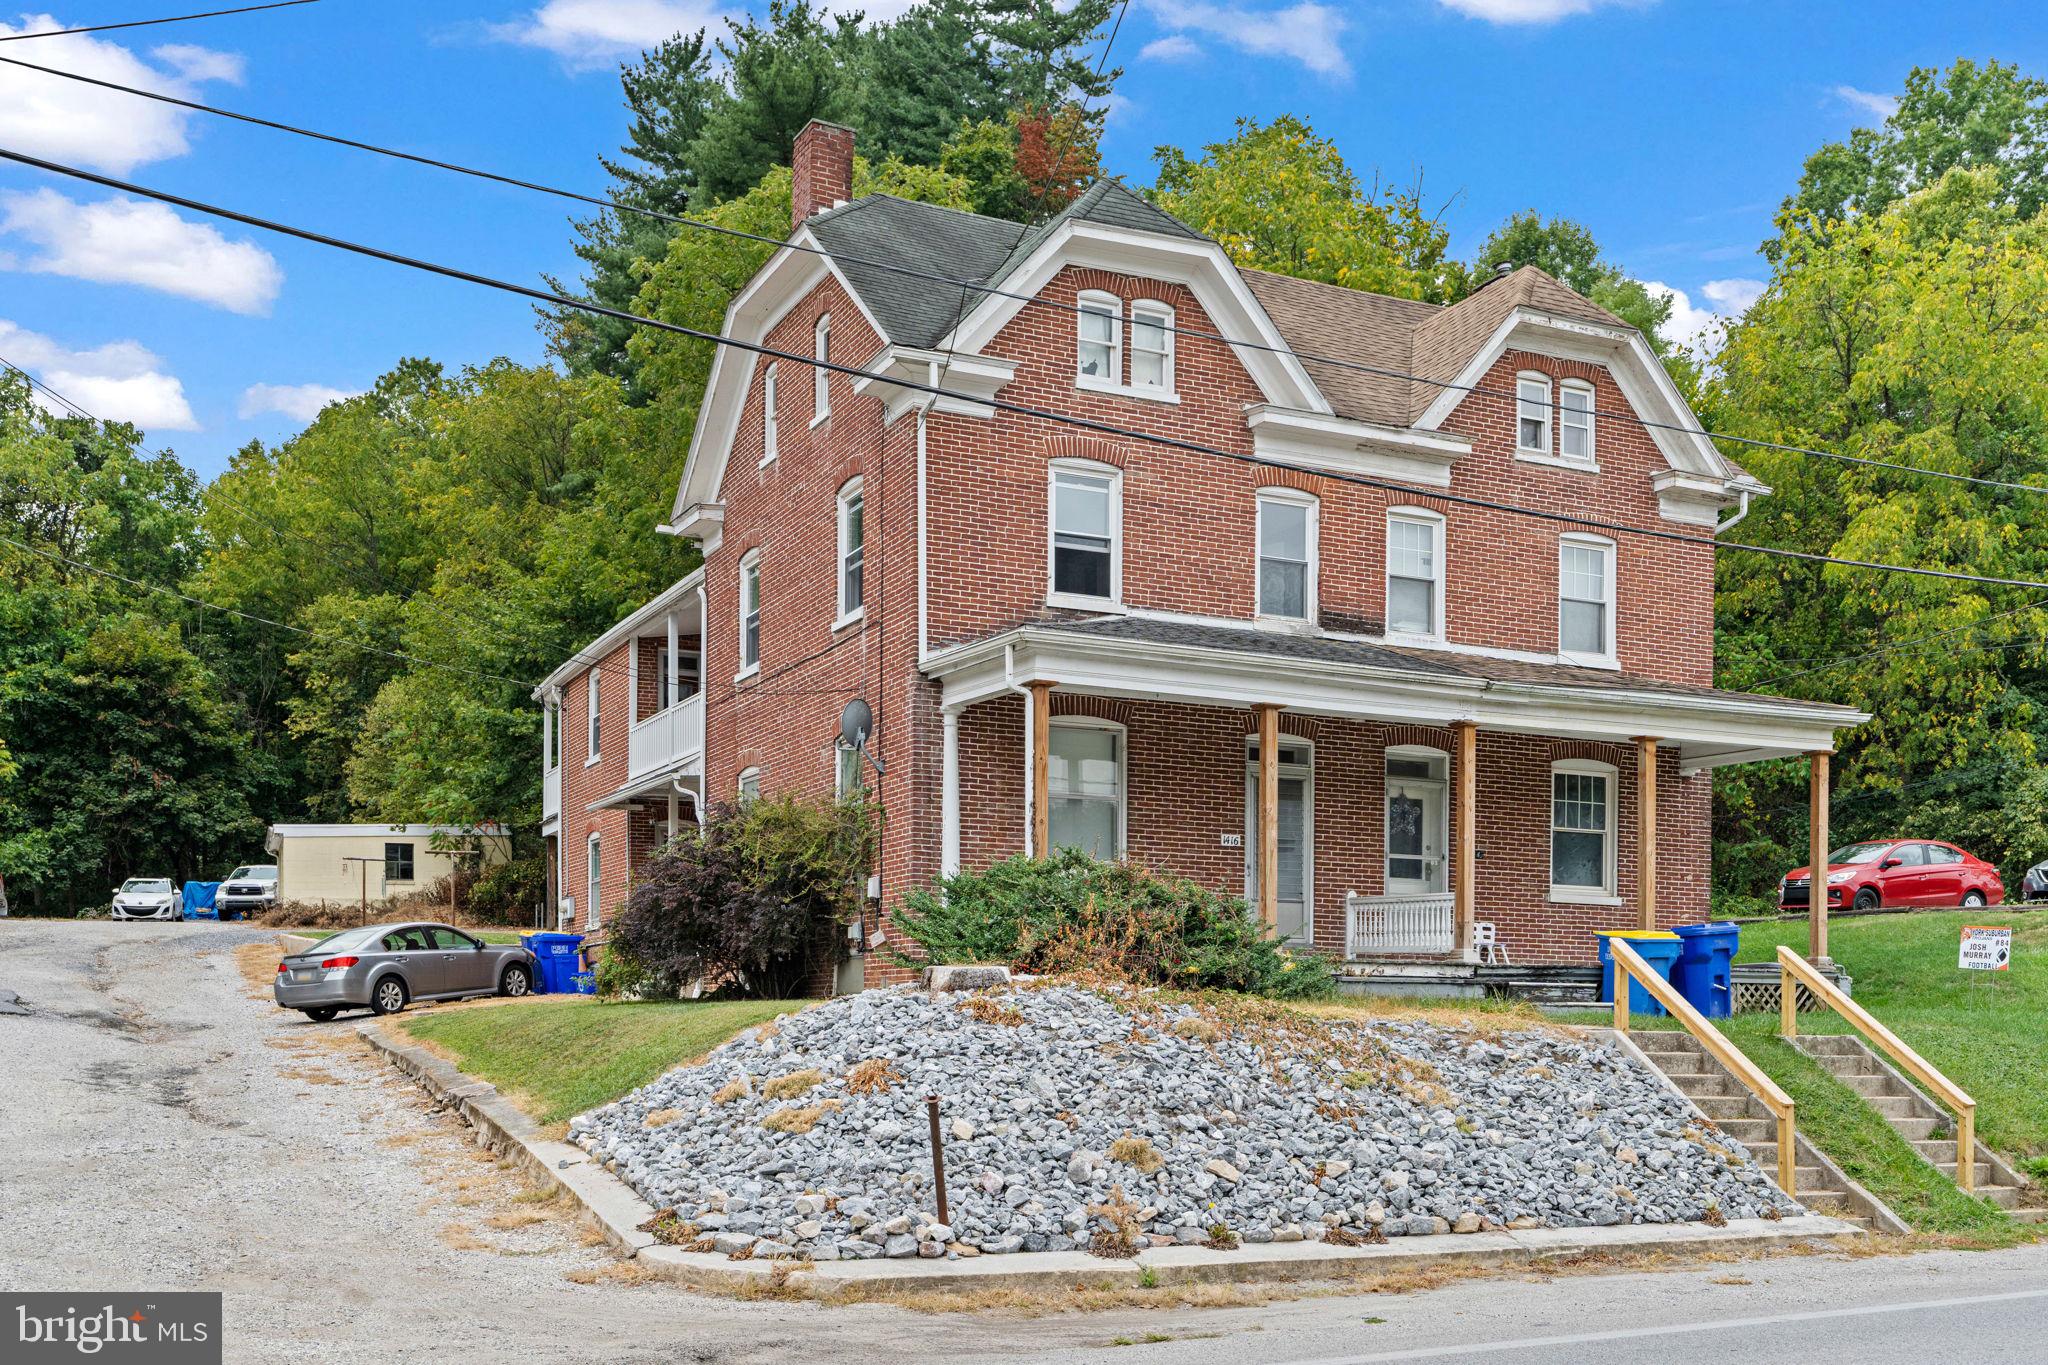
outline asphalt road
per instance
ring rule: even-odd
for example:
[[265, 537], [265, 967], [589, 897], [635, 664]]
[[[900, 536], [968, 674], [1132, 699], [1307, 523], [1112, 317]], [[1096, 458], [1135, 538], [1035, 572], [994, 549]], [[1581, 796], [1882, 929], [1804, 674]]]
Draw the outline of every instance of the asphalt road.
[[1774, 1258], [1663, 1272], [1463, 1281], [1425, 1292], [1329, 1295], [1234, 1308], [1124, 1308], [1096, 1314], [923, 1314], [890, 1307], [733, 1302], [635, 1282], [469, 1142], [461, 1125], [361, 1047], [344, 1021], [322, 1026], [276, 1010], [238, 969], [233, 950], [254, 943], [260, 980], [269, 936], [227, 926], [0, 921], [0, 998], [13, 991], [28, 1013], [0, 1012], [0, 1286], [9, 1289], [218, 1289], [225, 1295], [229, 1360], [700, 1361], [867, 1360], [910, 1353], [933, 1358], [1220, 1365], [1398, 1360], [1556, 1362], [1781, 1362], [1817, 1359], [1998, 1362], [2048, 1359], [2048, 1249], [1852, 1258], [1835, 1254]]

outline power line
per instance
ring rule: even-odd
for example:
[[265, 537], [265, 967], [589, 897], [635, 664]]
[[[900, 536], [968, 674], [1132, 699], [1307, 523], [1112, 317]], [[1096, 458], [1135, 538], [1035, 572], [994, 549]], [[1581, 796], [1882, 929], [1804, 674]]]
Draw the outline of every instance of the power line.
[[314, 3], [318, 0], [274, 0], [269, 3], [197, 13], [54, 30], [0, 35], [0, 42], [5, 42], [93, 33], [167, 24], [264, 11]]
[[[46, 74], [303, 137], [694, 230], [761, 243], [776, 249], [815, 255], [828, 260], [960, 288], [965, 291], [1074, 314], [1084, 311], [1079, 304], [1006, 290], [996, 286], [910, 266], [799, 243], [455, 163], [12, 58], [0, 57], [0, 61]], [[1588, 407], [1593, 417], [1630, 422], [1642, 427], [1762, 449], [2013, 492], [2048, 494], [2048, 487], [1955, 472], [1650, 419], [1634, 411]], [[1518, 395], [1505, 390], [1418, 375], [1349, 358], [1325, 355], [1175, 324], [1160, 324], [1160, 330], [1304, 362], [1312, 362], [1376, 377], [1423, 384], [1444, 391], [1519, 403]]]
[[[2048, 592], [2048, 582], [1994, 577], [1951, 570], [1891, 564], [1726, 540], [1537, 509], [1369, 476], [1339, 473], [1153, 433], [990, 396], [970, 394], [905, 378], [892, 378], [890, 386], [1151, 445], [1400, 494], [1647, 539], [1739, 551], [1804, 562]], [[0, 158], [285, 236], [557, 306], [562, 306], [857, 379], [874, 377], [852, 366], [630, 312], [360, 243], [0, 148]]]
[[[2048, 605], [2048, 601], [2037, 599], [1994, 614], [1971, 624], [1898, 641], [1853, 655], [1833, 657], [1812, 667], [1774, 675], [1749, 686], [1756, 689], [1772, 687], [1784, 682], [1958, 635], [1974, 635], [1995, 621]], [[1973, 652], [2011, 646], [1971, 646], [1964, 652]]]
[[[1056, 186], [1064, 177], [1067, 157], [1071, 151], [1074, 139], [1086, 125], [1088, 106], [1092, 96], [1084, 95], [1079, 106], [1079, 114], [1063, 139], [1060, 153], [1052, 164], [1052, 179]], [[1110, 52], [1113, 48], [1130, 5], [1130, 0], [1122, 0], [1115, 21], [1096, 62], [1095, 75], [1099, 81], [1103, 73]], [[955, 329], [959, 323], [956, 315]]]

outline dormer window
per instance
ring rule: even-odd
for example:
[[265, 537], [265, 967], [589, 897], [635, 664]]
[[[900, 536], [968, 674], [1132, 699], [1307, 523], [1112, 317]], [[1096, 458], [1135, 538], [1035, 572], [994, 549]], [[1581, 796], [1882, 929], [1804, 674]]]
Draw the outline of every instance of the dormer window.
[[1595, 461], [1594, 436], [1594, 390], [1590, 384], [1575, 380], [1564, 382], [1560, 387], [1559, 422], [1559, 454], [1564, 459], [1589, 464]]
[[1521, 374], [1517, 381], [1517, 447], [1520, 451], [1548, 455], [1552, 453], [1551, 416], [1552, 405], [1550, 380], [1545, 376], [1534, 374]]
[[1115, 296], [1091, 292], [1081, 294], [1078, 301], [1077, 328], [1077, 382], [1097, 387], [1116, 387], [1122, 384], [1122, 343], [1121, 300]]
[[1148, 300], [1139, 300], [1132, 305], [1130, 343], [1132, 388], [1157, 392], [1170, 392], [1174, 386], [1173, 363], [1173, 311], [1163, 304]]

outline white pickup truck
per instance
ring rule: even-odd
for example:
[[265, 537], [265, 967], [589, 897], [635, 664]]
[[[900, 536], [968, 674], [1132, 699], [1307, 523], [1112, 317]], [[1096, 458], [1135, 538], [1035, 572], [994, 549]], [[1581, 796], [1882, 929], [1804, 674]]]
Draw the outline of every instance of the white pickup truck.
[[216, 897], [216, 905], [221, 918], [253, 918], [275, 907], [278, 893], [279, 871], [277, 865], [247, 865], [235, 869], [222, 883]]

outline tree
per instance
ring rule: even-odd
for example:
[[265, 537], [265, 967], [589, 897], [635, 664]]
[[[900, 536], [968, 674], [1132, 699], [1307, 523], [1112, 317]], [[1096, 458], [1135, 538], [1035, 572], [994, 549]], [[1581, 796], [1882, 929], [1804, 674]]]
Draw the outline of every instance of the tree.
[[1544, 219], [1532, 208], [1514, 214], [1486, 240], [1472, 264], [1471, 277], [1475, 283], [1488, 277], [1498, 266], [1537, 266], [1638, 329], [1661, 357], [1671, 349], [1658, 330], [1669, 320], [1673, 302], [1670, 295], [1656, 296], [1617, 266], [1605, 260], [1589, 229], [1578, 223], [1563, 218]]
[[1240, 265], [1409, 298], [1443, 302], [1463, 292], [1464, 269], [1446, 256], [1448, 232], [1422, 209], [1420, 185], [1410, 191], [1366, 190], [1332, 142], [1317, 135], [1305, 121], [1286, 114], [1265, 125], [1240, 118], [1234, 138], [1205, 147], [1199, 161], [1168, 145], [1154, 150], [1159, 171], [1153, 197], [1164, 209], [1221, 244]]
[[978, 0], [928, 0], [872, 33], [854, 120], [863, 150], [870, 155], [894, 155], [913, 165], [937, 165], [942, 150], [963, 125], [1001, 117], [1005, 108], [1003, 78], [991, 36], [984, 30]]
[[857, 15], [832, 18], [806, 0], [770, 0], [766, 25], [753, 18], [727, 20], [728, 34], [717, 41], [717, 50], [729, 67], [730, 96], [714, 108], [687, 154], [703, 194], [716, 203], [751, 191], [771, 167], [789, 165], [796, 136], [811, 119], [844, 122], [855, 109], [866, 43]]
[[1001, 121], [986, 119], [974, 124], [963, 124], [940, 152], [939, 166], [966, 183], [969, 203], [975, 212], [1018, 222], [1032, 222], [1063, 209], [1101, 174], [1097, 138], [1093, 126], [1078, 107], [1070, 104], [1051, 111], [1013, 111]]
[[1040, 108], [1075, 100], [1099, 100], [1108, 95], [1122, 73], [1121, 67], [1098, 73], [1086, 51], [1101, 39], [1118, 0], [981, 0], [985, 27], [1002, 61], [1004, 106], [1014, 109]]
[[1945, 72], [1916, 66], [1907, 76], [1905, 91], [1880, 129], [1856, 128], [1847, 141], [1826, 144], [1807, 159], [1796, 193], [1786, 199], [1777, 216], [1779, 235], [1763, 245], [1774, 260], [1789, 228], [1806, 223], [1836, 223], [1855, 215], [1876, 215], [1918, 187], [1931, 186], [1954, 168], [1994, 168], [1999, 172], [2000, 200], [2011, 205], [2020, 219], [2030, 219], [2048, 203], [2048, 83], [1993, 60], [1982, 65], [1961, 58]]

